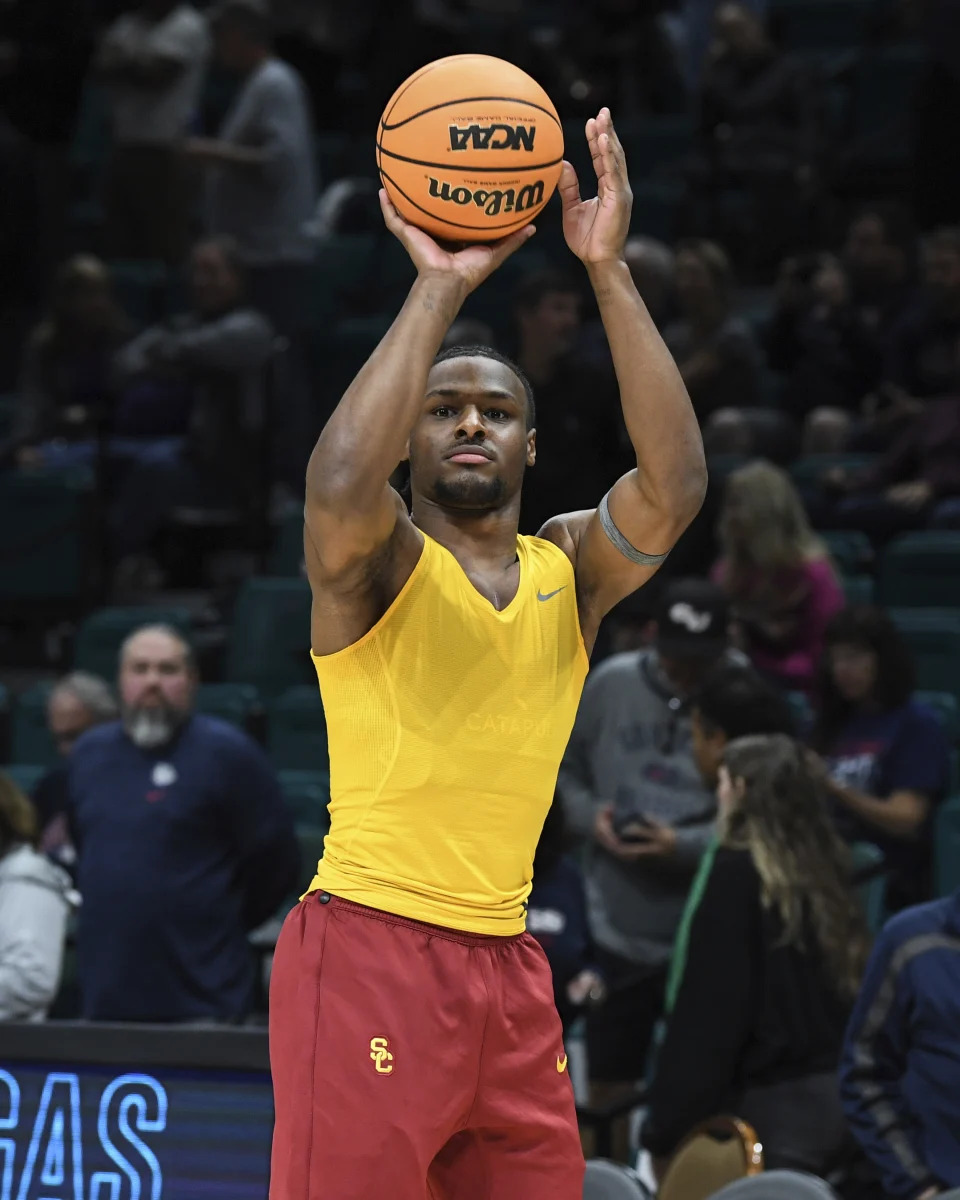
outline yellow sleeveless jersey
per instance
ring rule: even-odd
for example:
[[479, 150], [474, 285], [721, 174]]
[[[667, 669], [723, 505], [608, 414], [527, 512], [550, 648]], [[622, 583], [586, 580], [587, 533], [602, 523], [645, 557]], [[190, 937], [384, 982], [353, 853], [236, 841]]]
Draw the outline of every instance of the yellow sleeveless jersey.
[[352, 647], [314, 659], [327, 718], [331, 773], [330, 830], [312, 887], [401, 916], [469, 932], [510, 935], [523, 931], [534, 852], [554, 790], [560, 762], [572, 728], [588, 664], [579, 626], [572, 563], [558, 547], [540, 538], [518, 536], [520, 583], [515, 599], [499, 613], [474, 587], [452, 554], [426, 535], [422, 554], [407, 583], [380, 621]]

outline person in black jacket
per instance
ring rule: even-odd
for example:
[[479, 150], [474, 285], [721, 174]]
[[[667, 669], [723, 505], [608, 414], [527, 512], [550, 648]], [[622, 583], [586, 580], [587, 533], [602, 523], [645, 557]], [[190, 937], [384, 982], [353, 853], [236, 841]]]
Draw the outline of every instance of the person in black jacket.
[[819, 779], [804, 749], [792, 739], [780, 734], [736, 739], [725, 751], [719, 779], [720, 834], [687, 935], [685, 966], [669, 1010], [666, 1036], [659, 1053], [642, 1140], [660, 1167], [669, 1159], [685, 1136], [702, 1121], [721, 1112], [732, 1112], [752, 1125], [764, 1147], [766, 1166], [825, 1173], [846, 1149], [847, 1136], [835, 1074], [845, 1027], [869, 952], [866, 924], [849, 881], [850, 865], [845, 849], [832, 827]]

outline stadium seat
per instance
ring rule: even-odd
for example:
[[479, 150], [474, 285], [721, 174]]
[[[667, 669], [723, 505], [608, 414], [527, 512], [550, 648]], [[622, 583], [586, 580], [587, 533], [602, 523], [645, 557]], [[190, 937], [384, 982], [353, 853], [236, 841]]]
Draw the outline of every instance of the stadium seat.
[[925, 531], [905, 535], [894, 540], [886, 549], [881, 562], [879, 593], [881, 602], [886, 606], [906, 608], [913, 607], [960, 607], [960, 531]]
[[875, 583], [872, 576], [864, 574], [844, 575], [841, 580], [843, 590], [847, 605], [852, 606], [870, 605], [874, 602], [875, 592]]
[[960, 889], [960, 796], [955, 796], [939, 806], [934, 819], [933, 845], [934, 849], [934, 884], [937, 896], [944, 897]]
[[940, 609], [899, 609], [890, 609], [890, 615], [909, 645], [916, 667], [918, 685], [921, 689], [949, 693], [960, 701], [960, 612]]
[[0, 768], [20, 789], [23, 793], [29, 796], [40, 780], [47, 773], [48, 767], [38, 764], [14, 764]]
[[776, 1170], [732, 1183], [712, 1195], [709, 1200], [835, 1200], [836, 1192], [823, 1180], [810, 1174], [788, 1170]]
[[648, 1194], [636, 1173], [628, 1167], [618, 1163], [604, 1159], [589, 1159], [586, 1164], [583, 1188], [583, 1200], [643, 1200]]
[[856, 470], [869, 465], [875, 460], [876, 456], [867, 454], [843, 454], [824, 454], [808, 455], [797, 460], [789, 467], [789, 472], [795, 484], [799, 486], [815, 486], [828, 471], [837, 468]]
[[293, 815], [297, 825], [324, 830], [329, 829], [329, 816], [327, 808], [329, 801], [329, 776], [326, 771], [310, 770], [295, 770], [288, 769], [278, 771], [278, 777], [286, 803]]
[[283, 516], [276, 528], [273, 547], [270, 555], [269, 568], [271, 575], [282, 577], [300, 577], [304, 551], [304, 517], [299, 509]]
[[[870, 930], [876, 934], [882, 926], [886, 913], [886, 874], [881, 871], [884, 861], [883, 853], [874, 845], [864, 842], [855, 844], [850, 848], [854, 873], [859, 880], [857, 886]], [[862, 874], [866, 874], [867, 878], [859, 879]]]
[[267, 749], [277, 769], [329, 770], [325, 715], [318, 687], [314, 684], [292, 688], [271, 702], [268, 708]]
[[856, 576], [866, 571], [873, 564], [874, 554], [872, 545], [867, 535], [859, 531], [818, 531], [817, 535], [825, 544], [837, 567], [844, 576]]
[[13, 707], [11, 726], [11, 762], [51, 766], [58, 761], [57, 748], [47, 728], [46, 707], [52, 685], [46, 682], [36, 684], [19, 695]]
[[260, 708], [260, 697], [254, 685], [237, 683], [217, 683], [215, 684], [202, 684], [198, 689], [196, 706], [198, 711], [222, 719], [246, 731], [253, 715]]
[[0, 527], [0, 603], [7, 608], [14, 607], [20, 619], [31, 610], [38, 616], [52, 608], [71, 608], [82, 603], [89, 583], [89, 533], [92, 496], [92, 481], [87, 471], [60, 475], [43, 472], [0, 472], [0, 512], [4, 513]]
[[266, 700], [276, 696], [288, 688], [309, 682], [316, 677], [309, 657], [311, 600], [309, 585], [302, 579], [255, 578], [246, 580], [240, 591], [234, 611], [228, 644], [225, 677], [227, 681], [253, 683]]
[[170, 625], [176, 629], [189, 641], [191, 634], [191, 618], [189, 610], [176, 606], [145, 606], [141, 607], [107, 608], [95, 612], [82, 623], [78, 632], [74, 652], [74, 669], [89, 671], [111, 682], [117, 676], [119, 649], [129, 635], [142, 626], [156, 624]]
[[720, 1188], [732, 1182], [762, 1172], [763, 1162], [762, 1149], [753, 1128], [735, 1117], [719, 1116], [708, 1120], [688, 1135], [674, 1155], [659, 1188], [657, 1200], [707, 1200]]

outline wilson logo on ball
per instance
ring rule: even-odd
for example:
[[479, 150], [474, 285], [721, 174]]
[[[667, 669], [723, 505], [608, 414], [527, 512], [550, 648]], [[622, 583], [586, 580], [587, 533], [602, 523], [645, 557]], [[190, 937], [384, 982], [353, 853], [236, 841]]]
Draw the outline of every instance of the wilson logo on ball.
[[450, 183], [442, 182], [429, 176], [429, 196], [461, 206], [472, 204], [482, 209], [487, 216], [495, 216], [501, 213], [523, 212], [538, 206], [544, 201], [544, 183], [541, 179], [517, 189], [490, 190], [484, 189], [472, 190], [466, 187], [451, 188]]
[[466, 127], [449, 125], [450, 148], [452, 151], [479, 150], [534, 150], [536, 127], [512, 126], [501, 124], [482, 125], [472, 124]]

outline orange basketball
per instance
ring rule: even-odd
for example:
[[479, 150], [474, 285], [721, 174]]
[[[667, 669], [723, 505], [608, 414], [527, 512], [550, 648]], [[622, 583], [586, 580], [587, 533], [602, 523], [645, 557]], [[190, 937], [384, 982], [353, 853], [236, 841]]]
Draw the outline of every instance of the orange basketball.
[[394, 206], [407, 221], [444, 240], [474, 242], [498, 239], [526, 225], [539, 213], [556, 188], [563, 157], [563, 134], [557, 113], [547, 94], [530, 76], [509, 62], [487, 55], [465, 54], [440, 59], [425, 66], [405, 81], [388, 102], [378, 128], [377, 161], [383, 183]]

